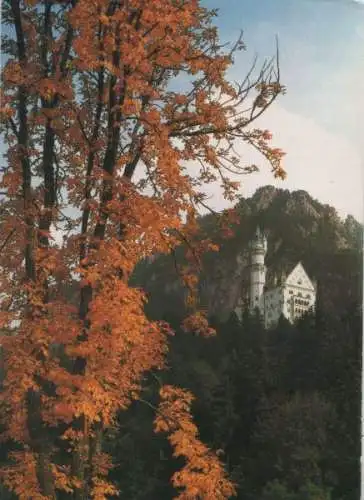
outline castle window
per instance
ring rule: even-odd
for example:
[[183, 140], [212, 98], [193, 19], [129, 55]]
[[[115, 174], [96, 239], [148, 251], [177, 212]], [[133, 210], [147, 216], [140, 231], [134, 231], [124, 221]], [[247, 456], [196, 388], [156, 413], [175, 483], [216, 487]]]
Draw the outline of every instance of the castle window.
[[302, 284], [302, 280], [298, 280], [298, 285], [301, 285]]
[[307, 293], [306, 298], [310, 299], [311, 297], [309, 293], [308, 295]]
[[289, 290], [289, 294], [293, 294], [293, 291], [291, 290]]

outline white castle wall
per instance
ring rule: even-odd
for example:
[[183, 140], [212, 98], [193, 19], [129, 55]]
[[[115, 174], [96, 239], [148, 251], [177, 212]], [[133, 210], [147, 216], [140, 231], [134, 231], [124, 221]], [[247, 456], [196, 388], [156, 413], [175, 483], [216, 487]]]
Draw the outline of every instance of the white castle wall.
[[[298, 319], [304, 314], [315, 308], [316, 298], [316, 290], [300, 262], [299, 262], [290, 274], [281, 285], [268, 290], [265, 289], [266, 277], [265, 257], [267, 250], [267, 241], [265, 237], [258, 228], [254, 238], [250, 244], [251, 252], [250, 283], [249, 298], [250, 312], [254, 312], [258, 308], [261, 314], [266, 328], [273, 327], [278, 321], [282, 314], [292, 323]], [[242, 307], [242, 301], [235, 310], [241, 319]]]

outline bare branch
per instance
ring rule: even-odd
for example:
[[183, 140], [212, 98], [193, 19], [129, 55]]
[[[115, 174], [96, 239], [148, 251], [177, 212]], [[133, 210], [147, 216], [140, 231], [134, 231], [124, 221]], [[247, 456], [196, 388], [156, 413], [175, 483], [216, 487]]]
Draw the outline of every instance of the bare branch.
[[13, 228], [9, 233], [2, 244], [0, 246], [0, 252], [2, 252], [2, 251], [5, 247], [12, 237], [16, 230], [16, 228]]

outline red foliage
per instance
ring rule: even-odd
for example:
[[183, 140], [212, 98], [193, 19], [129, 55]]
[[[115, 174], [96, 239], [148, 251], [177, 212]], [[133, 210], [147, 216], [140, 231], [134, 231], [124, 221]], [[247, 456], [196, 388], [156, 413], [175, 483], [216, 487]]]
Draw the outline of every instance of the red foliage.
[[[277, 68], [268, 65], [255, 81], [234, 86], [225, 78], [235, 50], [242, 48], [240, 39], [230, 54], [223, 51], [211, 21], [213, 16], [196, 1], [157, 0], [44, 2], [11, 0], [5, 19], [15, 25], [15, 44], [9, 44], [9, 58], [4, 68], [0, 111], [7, 148], [7, 164], [0, 183], [6, 197], [1, 200], [0, 223], [1, 252], [0, 257], [0, 319], [6, 376], [1, 394], [2, 420], [5, 426], [3, 438], [17, 442], [21, 449], [2, 473], [4, 482], [22, 498], [56, 498], [57, 490], [82, 492], [84, 498], [105, 498], [116, 491], [106, 478], [111, 462], [98, 450], [103, 429], [114, 424], [116, 413], [138, 398], [144, 374], [163, 367], [169, 331], [165, 324], [148, 320], [144, 311], [145, 293], [129, 285], [129, 278], [139, 261], [156, 253], [173, 253], [182, 243], [187, 249], [188, 266], [181, 274], [190, 294], [191, 315], [183, 326], [200, 334], [212, 334], [204, 315], [196, 310], [196, 274], [203, 252], [217, 247], [198, 238], [198, 208], [205, 205], [204, 187], [219, 179], [226, 199], [234, 201], [239, 185], [230, 178], [231, 173], [246, 173], [247, 169], [233, 151], [237, 140], [257, 148], [269, 162], [275, 175], [284, 177], [281, 150], [270, 147], [271, 133], [250, 126], [282, 91]], [[227, 498], [235, 493], [217, 457], [200, 442], [189, 412], [190, 394], [167, 386], [161, 393], [162, 401], [155, 425], [168, 433], [176, 455], [186, 457], [186, 467], [172, 478], [176, 488], [183, 490], [179, 498]], [[172, 80], [187, 73], [194, 85], [178, 92], [172, 91]], [[65, 463], [59, 463], [56, 435], [67, 442], [68, 458]], [[240, 110], [250, 90], [256, 97], [246, 114]]]

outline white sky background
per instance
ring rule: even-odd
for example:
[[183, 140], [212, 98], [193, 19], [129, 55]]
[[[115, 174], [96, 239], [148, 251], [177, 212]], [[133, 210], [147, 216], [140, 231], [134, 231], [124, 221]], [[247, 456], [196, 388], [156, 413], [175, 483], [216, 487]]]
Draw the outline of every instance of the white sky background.
[[[334, 205], [341, 217], [351, 212], [358, 220], [363, 220], [362, 213], [363, 184], [362, 177], [363, 163], [357, 150], [346, 138], [338, 134], [331, 133], [321, 127], [313, 120], [288, 111], [278, 105], [273, 105], [260, 120], [257, 124], [274, 132], [272, 143], [282, 148], [287, 154], [284, 160], [284, 166], [289, 176], [284, 181], [274, 178], [271, 173], [269, 164], [250, 148], [243, 145], [238, 149], [244, 163], [257, 163], [260, 167], [260, 172], [237, 177], [242, 182], [241, 193], [246, 197], [251, 196], [257, 188], [265, 184], [270, 184], [283, 189], [295, 190], [302, 189], [308, 191], [310, 195], [322, 202]], [[218, 209], [227, 207], [228, 203], [221, 198], [219, 186], [210, 186], [207, 191], [211, 197], [208, 204], [213, 208]]]
[[[334, 206], [343, 218], [350, 213], [364, 223], [363, 203], [364, 183], [364, 135], [363, 128], [364, 106], [364, 1], [346, 0], [204, 0], [206, 6], [219, 9], [217, 23], [223, 40], [234, 40], [242, 27], [248, 51], [237, 56], [231, 77], [237, 80], [242, 79], [250, 62], [256, 53], [261, 61], [274, 54], [275, 35], [279, 36], [281, 77], [282, 83], [287, 86], [287, 94], [279, 98], [260, 120], [259, 125], [273, 132], [273, 144], [286, 152], [284, 163], [288, 176], [285, 181], [274, 180], [268, 166], [260, 160], [261, 172], [243, 177], [241, 195], [248, 198], [259, 186], [270, 184], [290, 190], [303, 189], [321, 202]], [[226, 206], [217, 187], [208, 190], [213, 196], [209, 203], [217, 210]], [[245, 150], [248, 158], [258, 158]]]

